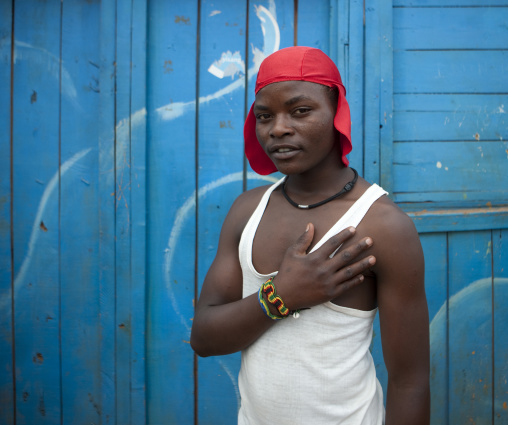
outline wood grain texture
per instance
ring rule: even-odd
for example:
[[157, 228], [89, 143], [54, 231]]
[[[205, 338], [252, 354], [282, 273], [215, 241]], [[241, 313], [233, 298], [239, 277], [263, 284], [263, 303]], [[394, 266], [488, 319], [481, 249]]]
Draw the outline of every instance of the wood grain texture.
[[15, 384], [14, 377], [15, 359], [13, 355], [13, 349], [14, 341], [12, 309], [13, 295], [13, 278], [11, 250], [11, 226], [12, 222], [11, 211], [12, 192], [11, 187], [11, 87], [12, 78], [11, 71], [12, 58], [11, 53], [13, 32], [12, 21], [12, 3], [2, 2], [0, 6], [0, 16], [7, 18], [0, 19], [0, 69], [0, 76], [4, 89], [0, 91], [0, 126], [3, 130], [0, 134], [0, 295], [0, 368], [4, 372], [0, 374], [0, 407], [0, 422], [9, 425], [14, 424], [15, 410]]
[[198, 2], [169, 2], [159, 1], [149, 3], [148, 12], [149, 30], [148, 34], [147, 85], [147, 131], [148, 135], [147, 160], [147, 212], [148, 216], [147, 259], [147, 391], [147, 420], [149, 424], [194, 423], [194, 355], [189, 344], [195, 298], [194, 290], [196, 251], [196, 103], [197, 99], [196, 82], [196, 53], [198, 30]]
[[[201, 4], [201, 19], [199, 55], [199, 97], [210, 97], [209, 101], [200, 104], [197, 154], [198, 166], [198, 188], [203, 192], [206, 187], [215, 187], [197, 198], [198, 223], [197, 274], [199, 289], [215, 255], [221, 227], [227, 213], [235, 198], [242, 192], [243, 182], [241, 178], [232, 178], [235, 173], [240, 177], [243, 166], [243, 146], [242, 142], [245, 98], [244, 76], [245, 72], [247, 24], [247, 1], [236, 2], [233, 8], [225, 4], [218, 10], [216, 3], [204, 0]], [[219, 416], [224, 424], [236, 423], [240, 400], [237, 381], [239, 366], [239, 353], [227, 356], [200, 358], [198, 362], [199, 383], [198, 388], [198, 413], [199, 423], [213, 423]], [[224, 408], [223, 400], [228, 400], [228, 409]], [[224, 76], [217, 70], [224, 70]]]
[[[62, 67], [61, 85], [63, 94], [60, 100], [60, 154], [61, 158], [60, 185], [60, 288], [61, 319], [62, 419], [62, 423], [75, 423], [81, 420], [92, 423], [100, 420], [101, 412], [99, 406], [101, 394], [100, 381], [100, 332], [98, 268], [99, 229], [97, 217], [98, 201], [98, 169], [96, 112], [99, 106], [99, 18], [99, 5], [69, 0], [62, 9], [62, 45], [61, 49]], [[68, 170], [64, 168], [73, 158], [78, 158]], [[76, 89], [71, 95], [70, 86]]]

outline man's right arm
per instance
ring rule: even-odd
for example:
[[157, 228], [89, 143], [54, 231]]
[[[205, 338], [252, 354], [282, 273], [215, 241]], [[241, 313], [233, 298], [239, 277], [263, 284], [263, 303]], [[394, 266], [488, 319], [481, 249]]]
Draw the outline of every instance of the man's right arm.
[[221, 232], [216, 256], [205, 278], [199, 300], [196, 306], [191, 335], [191, 346], [196, 353], [201, 356], [222, 355], [240, 351], [248, 346], [275, 323], [263, 313], [256, 294], [242, 298], [243, 277], [238, 254], [238, 247], [242, 231], [255, 206], [253, 200], [258, 201], [260, 197], [253, 193], [244, 193], [235, 201], [224, 222]]

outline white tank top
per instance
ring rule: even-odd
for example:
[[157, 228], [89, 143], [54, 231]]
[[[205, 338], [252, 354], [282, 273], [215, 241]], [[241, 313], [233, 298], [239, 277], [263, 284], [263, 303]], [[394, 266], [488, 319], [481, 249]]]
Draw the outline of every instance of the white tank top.
[[[308, 424], [379, 425], [384, 424], [384, 410], [382, 389], [377, 379], [373, 360], [369, 350], [372, 338], [372, 325], [377, 309], [365, 311], [340, 306], [327, 302], [303, 311], [298, 319], [290, 317], [276, 323], [248, 348], [243, 350], [239, 378], [241, 405], [238, 418], [238, 425]], [[254, 236], [271, 194], [283, 178], [266, 191], [243, 231], [239, 246], [239, 257], [243, 275], [243, 298], [252, 295], [271, 276], [277, 275], [276, 271], [267, 275], [258, 273], [252, 264], [252, 248]], [[375, 184], [366, 191], [313, 248], [317, 249], [332, 236], [349, 226], [357, 226], [375, 201], [387, 192]]]

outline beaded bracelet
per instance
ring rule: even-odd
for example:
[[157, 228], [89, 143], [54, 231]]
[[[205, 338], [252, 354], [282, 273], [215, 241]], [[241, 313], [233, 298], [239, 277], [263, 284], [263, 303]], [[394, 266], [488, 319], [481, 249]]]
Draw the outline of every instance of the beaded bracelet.
[[[272, 282], [275, 277], [270, 277], [260, 288], [258, 294], [258, 299], [261, 307], [264, 313], [273, 320], [280, 320], [285, 318], [291, 315], [297, 320], [300, 316], [300, 309], [296, 310], [289, 311], [285, 305], [282, 299], [276, 293], [275, 287]], [[263, 297], [263, 294], [266, 294], [269, 302], [276, 307], [279, 312], [282, 316], [273, 315], [270, 311], [269, 307]]]
[[282, 320], [284, 317], [274, 315], [271, 313], [267, 304], [263, 297], [262, 286], [261, 286], [259, 291], [258, 294], [258, 300], [263, 311], [267, 316], [273, 320]]
[[282, 317], [287, 317], [290, 313], [289, 309], [285, 306], [283, 301], [281, 297], [277, 295], [275, 287], [273, 284], [273, 277], [270, 277], [261, 287], [262, 291], [267, 297], [268, 302], [276, 307], [278, 311]]

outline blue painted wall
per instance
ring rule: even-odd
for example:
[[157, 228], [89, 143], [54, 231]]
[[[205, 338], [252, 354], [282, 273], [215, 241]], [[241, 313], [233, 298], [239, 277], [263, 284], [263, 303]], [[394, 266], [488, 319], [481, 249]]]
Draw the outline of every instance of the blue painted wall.
[[[0, 2], [0, 281], [0, 424], [234, 424], [239, 401], [236, 381], [240, 355], [197, 359], [188, 345], [194, 303], [215, 252], [220, 226], [232, 202], [244, 190], [274, 180], [254, 174], [243, 159], [242, 121], [253, 99], [253, 87], [260, 60], [275, 50], [296, 44], [322, 48], [336, 61], [344, 78], [351, 108], [354, 146], [350, 162], [370, 181], [381, 183], [411, 216], [419, 229], [426, 258], [426, 285], [431, 319], [432, 391], [432, 424], [508, 424], [508, 336], [505, 325], [508, 319], [508, 117], [508, 0], [368, 0], [364, 0], [150, 1], [13, 0]], [[387, 385], [377, 323], [373, 349], [380, 380]]]

